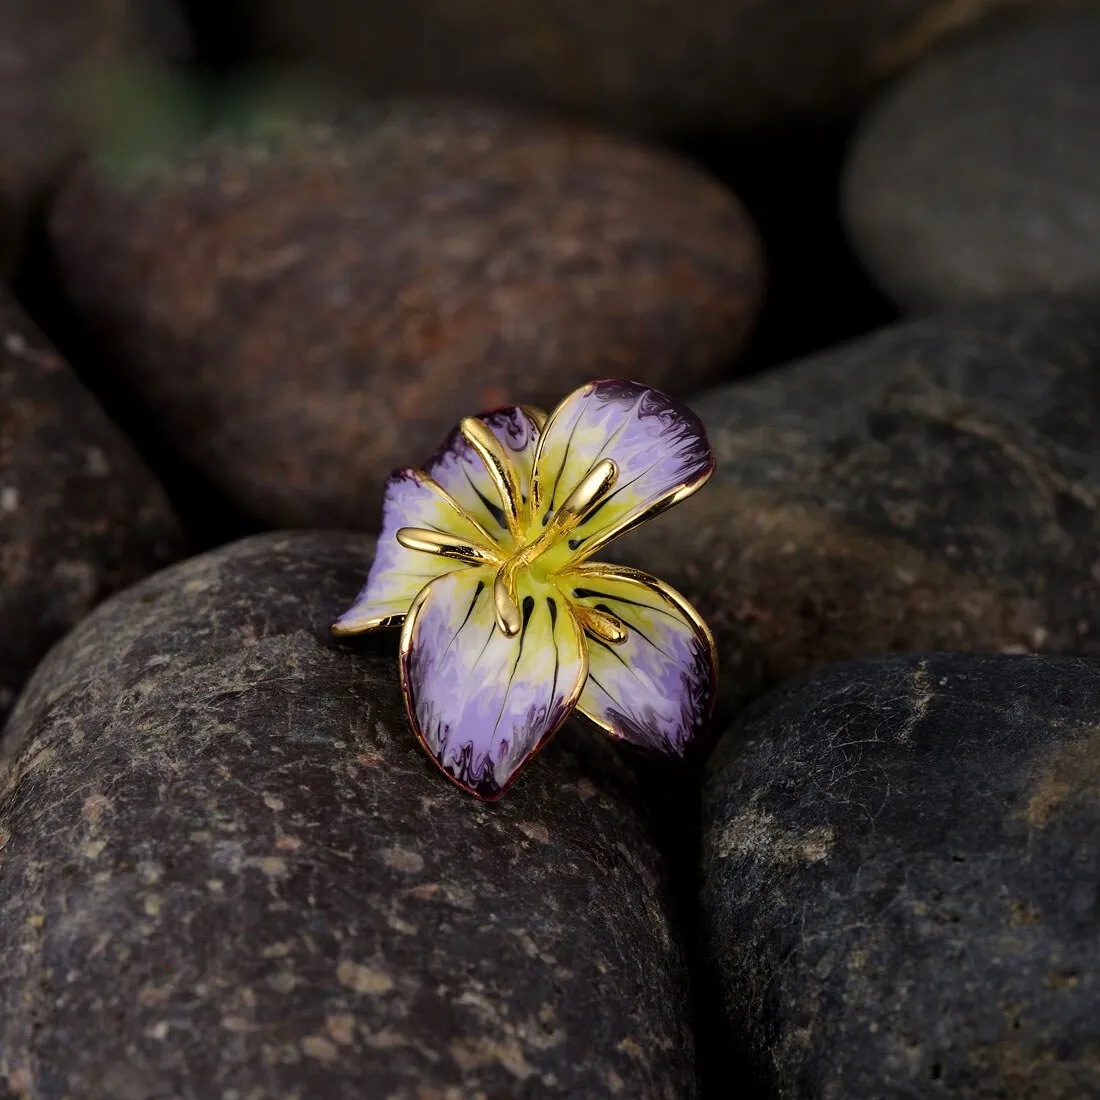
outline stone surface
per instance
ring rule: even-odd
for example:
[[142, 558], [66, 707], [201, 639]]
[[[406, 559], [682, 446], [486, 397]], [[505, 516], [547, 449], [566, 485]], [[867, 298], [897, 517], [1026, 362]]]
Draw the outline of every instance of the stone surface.
[[105, 604], [73, 632], [40, 667], [8, 724], [0, 768], [0, 902], [6, 932], [0, 954], [0, 1079], [21, 1098], [255, 1097], [625, 1097], [673, 1099], [695, 1095], [686, 976], [664, 893], [666, 881], [631, 779], [610, 743], [575, 729], [558, 736], [502, 802], [490, 809], [445, 781], [410, 733], [398, 684], [395, 634], [374, 635], [355, 648], [333, 644], [328, 625], [356, 594], [372, 547], [362, 535], [259, 535], [162, 572]]
[[550, 404], [590, 378], [626, 376], [679, 394], [726, 375], [752, 319], [762, 279], [755, 236], [734, 196], [683, 161], [587, 131], [472, 107], [397, 103], [341, 114], [326, 126], [289, 123], [274, 137], [213, 136], [181, 160], [126, 179], [89, 170], [70, 181], [53, 216], [53, 237], [67, 289], [94, 327], [147, 421], [232, 502], [268, 525], [377, 528], [382, 482], [394, 466], [423, 463], [462, 417], [511, 401]]
[[[374, 94], [412, 91], [472, 95], [503, 102], [555, 107], [596, 117], [613, 124], [662, 133], [725, 132], [814, 121], [849, 110], [876, 84], [951, 34], [1020, 4], [1020, 0], [715, 0], [645, 3], [611, 0], [596, 4], [580, 0], [410, 0], [398, 5], [365, 4], [355, 0], [272, 0], [256, 7], [257, 39], [266, 51], [337, 67]], [[1052, 0], [1023, 0], [1033, 6], [1050, 6]]]
[[122, 435], [18, 307], [0, 291], [0, 720], [6, 715], [20, 687], [46, 649], [105, 596], [159, 568], [182, 552], [182, 538], [163, 492]]
[[20, 246], [25, 219], [67, 157], [74, 152], [80, 141], [79, 126], [70, 96], [75, 93], [77, 81], [137, 55], [151, 10], [165, 8], [170, 0], [28, 0], [6, 0], [0, 8], [0, 194], [0, 267], [12, 262]]
[[894, 327], [756, 379], [724, 387], [691, 404], [704, 420], [719, 466], [713, 480], [694, 497], [615, 545], [615, 556], [646, 569], [678, 587], [703, 613], [716, 633], [720, 653], [719, 716], [766, 687], [828, 661], [901, 649], [994, 650], [1009, 648], [1100, 655], [1100, 445], [1100, 322], [1094, 310], [1034, 300], [972, 308]]
[[872, 275], [901, 305], [918, 309], [1033, 291], [1069, 293], [1100, 300], [1100, 10], [1025, 20], [935, 57], [900, 83], [871, 114], [856, 142], [846, 171], [844, 206], [849, 232]]
[[1100, 664], [1081, 658], [942, 654], [888, 658], [833, 667], [762, 700], [713, 756], [704, 796], [704, 911], [709, 948], [735, 1040], [749, 1049], [775, 1096], [848, 1100], [929, 1097], [1068, 1100], [1100, 1094], [1100, 906], [1100, 737], [1096, 718]]

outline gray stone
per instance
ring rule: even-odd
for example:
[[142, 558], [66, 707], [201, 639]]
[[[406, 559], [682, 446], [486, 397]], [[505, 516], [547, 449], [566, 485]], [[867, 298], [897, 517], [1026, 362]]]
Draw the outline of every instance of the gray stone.
[[4, 292], [0, 290], [0, 721], [6, 715], [18, 691], [46, 650], [103, 598], [182, 555], [183, 539], [164, 493], [134, 450], [29, 319]]
[[935, 57], [904, 79], [871, 113], [854, 145], [844, 183], [844, 210], [851, 237], [871, 274], [902, 306], [918, 309], [1044, 290], [1100, 299], [1100, 10], [1021, 21]]
[[[994, 15], [1017, 0], [988, 0], [945, 3], [939, 0], [683, 0], [639, 4], [633, 0], [406, 0], [399, 4], [364, 3], [360, 0], [270, 0], [255, 7], [258, 48], [340, 72], [373, 94], [401, 92], [445, 93], [559, 109], [651, 133], [691, 135], [780, 127], [838, 116], [863, 100], [877, 83], [904, 67], [947, 36]], [[1033, 5], [1050, 5], [1060, 0], [1028, 0]]]
[[759, 378], [723, 387], [692, 403], [707, 427], [719, 466], [713, 480], [694, 497], [615, 545], [614, 554], [671, 582], [701, 609], [716, 633], [721, 659], [719, 719], [765, 688], [829, 661], [899, 650], [1025, 650], [1100, 655], [1100, 442], [1100, 319], [1094, 309], [1033, 300], [971, 308], [893, 327]]
[[720, 983], [732, 1045], [747, 1051], [774, 1097], [843, 1100], [950, 1097], [954, 1100], [1071, 1100], [1100, 1095], [1100, 905], [1100, 735], [1097, 724], [1100, 664], [1080, 658], [938, 654], [901, 656], [836, 666], [761, 699], [712, 757], [704, 797], [703, 906], [708, 956]]
[[340, 647], [328, 627], [361, 585], [373, 544], [361, 535], [260, 535], [164, 571], [105, 604], [74, 631], [41, 666], [9, 722], [0, 769], [0, 903], [5, 932], [0, 953], [0, 1081], [21, 1098], [102, 1100], [279, 1096], [351, 1098], [632, 1097], [672, 1100], [696, 1095], [687, 985], [679, 942], [670, 924], [664, 877], [634, 781], [610, 744], [578, 729], [559, 735], [503, 801], [490, 807], [473, 800], [440, 776], [409, 730], [397, 679], [396, 637], [390, 633]]

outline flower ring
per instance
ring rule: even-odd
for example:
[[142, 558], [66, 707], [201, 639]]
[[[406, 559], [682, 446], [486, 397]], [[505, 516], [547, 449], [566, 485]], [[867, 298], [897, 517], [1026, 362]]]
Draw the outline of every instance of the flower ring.
[[551, 414], [515, 405], [464, 420], [424, 469], [399, 468], [386, 484], [382, 529], [367, 582], [354, 604], [332, 627], [340, 636], [401, 624], [400, 675], [410, 720], [418, 739], [443, 771], [464, 789], [484, 800], [497, 799], [575, 708], [616, 740], [679, 756], [709, 719], [716, 675], [716, 653], [710, 630], [689, 603], [669, 586], [639, 570], [591, 561], [591, 556], [619, 535], [692, 494], [711, 476], [715, 464], [702, 424], [689, 408], [637, 382], [610, 380], [590, 383], [566, 397]]

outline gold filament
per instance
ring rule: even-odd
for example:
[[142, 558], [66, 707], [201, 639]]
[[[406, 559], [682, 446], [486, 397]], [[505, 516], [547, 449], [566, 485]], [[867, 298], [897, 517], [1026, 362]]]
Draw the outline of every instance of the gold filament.
[[483, 421], [473, 417], [465, 417], [460, 424], [460, 431], [463, 437], [481, 458], [500, 497], [508, 529], [514, 539], [522, 536], [522, 500], [520, 488], [514, 466], [505, 453], [503, 446]]

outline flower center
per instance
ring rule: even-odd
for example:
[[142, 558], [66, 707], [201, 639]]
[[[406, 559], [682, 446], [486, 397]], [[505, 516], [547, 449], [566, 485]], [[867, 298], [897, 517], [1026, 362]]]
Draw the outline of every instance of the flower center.
[[[572, 559], [570, 553], [547, 554], [562, 545], [614, 488], [620, 474], [614, 461], [605, 458], [595, 462], [533, 538], [522, 498], [517, 473], [499, 441], [482, 421], [469, 417], [460, 424], [460, 432], [482, 460], [502, 502], [504, 518], [514, 546], [510, 551], [425, 529], [402, 527], [396, 533], [397, 542], [408, 549], [444, 556], [474, 564], [498, 566], [493, 591], [496, 624], [506, 636], [513, 637], [523, 628], [517, 592], [517, 579], [522, 571], [529, 571], [539, 580], [548, 580]], [[601, 622], [612, 617], [585, 608], [577, 611], [586, 628], [614, 642], [625, 639], [622, 626]], [[531, 514], [538, 515], [540, 509], [537, 479], [532, 488]], [[594, 617], [601, 621], [588, 622]]]
[[[521, 570], [530, 570], [547, 551], [558, 545], [576, 529], [613, 488], [618, 478], [618, 468], [611, 459], [603, 459], [595, 463], [552, 515], [539, 535], [521, 547], [500, 566], [494, 584], [494, 603], [498, 627], [509, 637], [519, 633], [522, 623], [516, 591], [516, 579]], [[535, 576], [544, 579], [555, 571], [544, 567], [535, 571]], [[534, 511], [538, 511], [536, 499]]]

